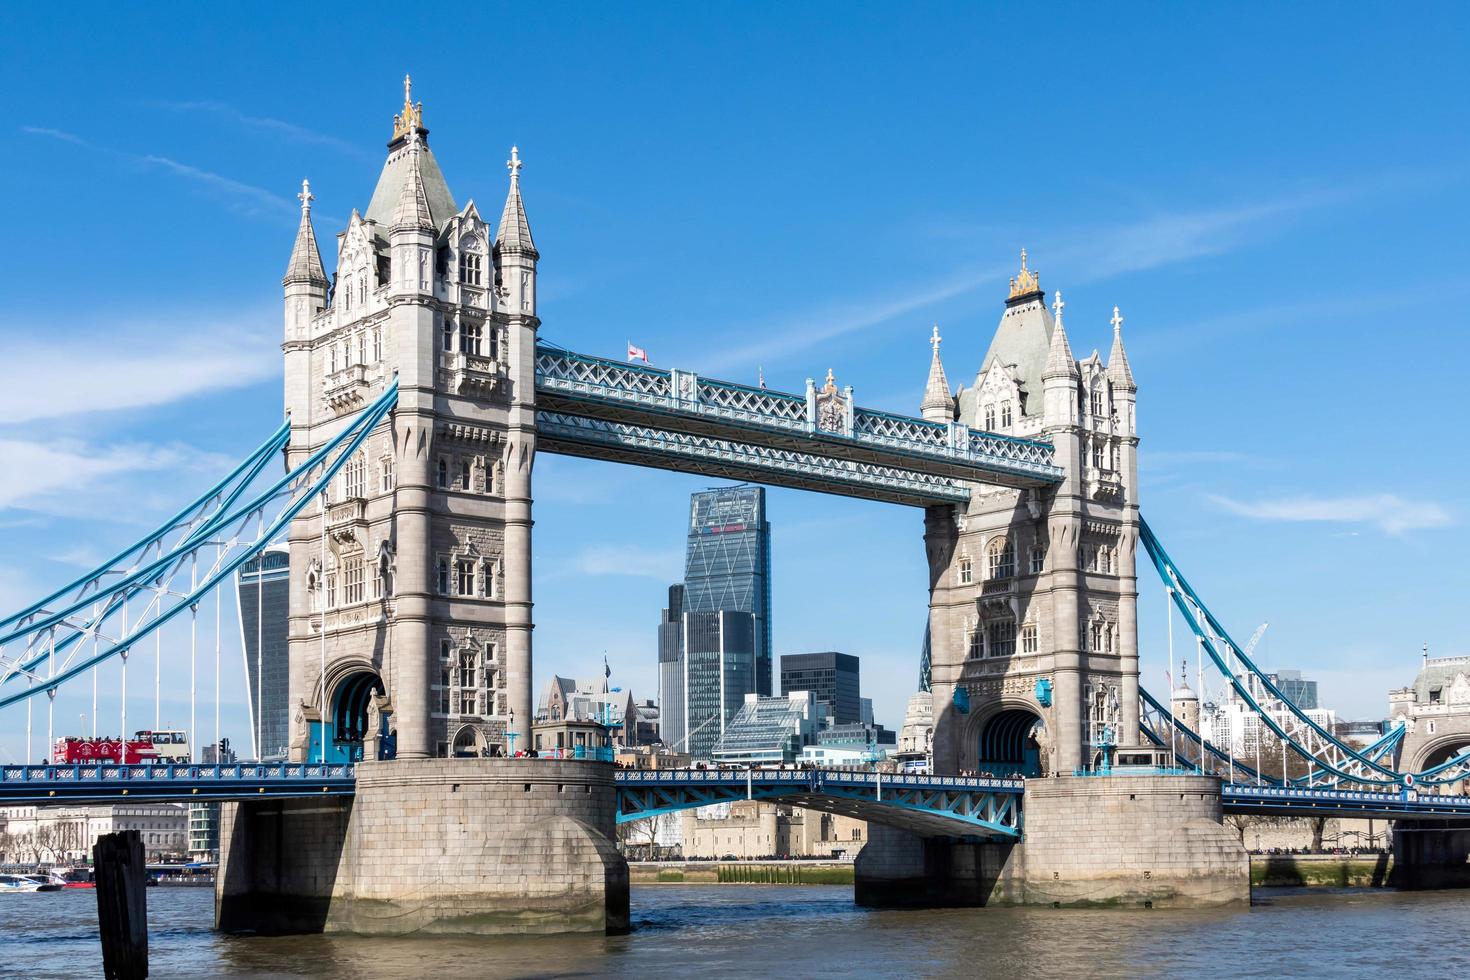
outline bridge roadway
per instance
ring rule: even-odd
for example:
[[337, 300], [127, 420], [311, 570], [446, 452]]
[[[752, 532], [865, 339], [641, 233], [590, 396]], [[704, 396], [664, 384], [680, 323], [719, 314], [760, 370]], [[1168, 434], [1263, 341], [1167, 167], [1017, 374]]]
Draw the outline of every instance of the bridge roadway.
[[[747, 800], [777, 801], [878, 822], [932, 836], [1019, 838], [1023, 825], [1024, 780], [822, 769], [784, 770], [778, 769], [724, 770], [618, 770], [619, 823], [710, 804]], [[353, 795], [355, 787], [354, 765], [276, 762], [217, 765], [0, 765], [0, 805], [212, 800]], [[1403, 790], [1397, 792], [1227, 784], [1222, 789], [1225, 813], [1289, 816], [1370, 817], [1379, 819], [1470, 820], [1470, 797]]]
[[536, 351], [537, 450], [645, 465], [918, 506], [968, 501], [968, 482], [1027, 488], [1058, 484], [1062, 477], [1051, 443], [974, 430], [957, 423], [942, 423], [856, 407], [848, 390], [809, 385], [804, 395], [704, 378], [687, 371], [662, 369], [570, 352], [542, 342]]

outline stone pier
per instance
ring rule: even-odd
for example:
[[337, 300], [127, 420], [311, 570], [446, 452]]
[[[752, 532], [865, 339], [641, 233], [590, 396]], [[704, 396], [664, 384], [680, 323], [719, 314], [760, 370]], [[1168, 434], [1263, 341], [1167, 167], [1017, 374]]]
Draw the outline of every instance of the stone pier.
[[403, 933], [536, 934], [567, 932], [625, 933], [629, 923], [628, 867], [614, 845], [616, 804], [611, 765], [596, 762], [505, 759], [430, 759], [360, 764], [355, 797], [256, 801], [224, 805], [221, 820], [221, 857], [216, 889], [216, 928], [226, 932], [399, 934]]
[[1425, 821], [1403, 820], [1395, 824], [1393, 832], [1393, 865], [1389, 883], [1398, 888], [1413, 890], [1459, 888], [1470, 888], [1470, 821]]
[[1106, 777], [1064, 777], [1028, 780], [1024, 801], [1025, 835], [1018, 844], [977, 844], [945, 839], [926, 839], [888, 828], [871, 827], [870, 842], [857, 858], [855, 896], [860, 905], [932, 907], [998, 904], [1067, 907], [1205, 907], [1250, 901], [1249, 859], [1236, 834], [1223, 825], [1219, 779], [1194, 776], [1121, 775]]

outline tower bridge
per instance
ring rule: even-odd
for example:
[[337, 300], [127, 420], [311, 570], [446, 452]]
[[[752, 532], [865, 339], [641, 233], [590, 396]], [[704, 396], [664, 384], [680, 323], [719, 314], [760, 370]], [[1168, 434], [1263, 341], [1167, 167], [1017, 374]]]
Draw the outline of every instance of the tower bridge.
[[[493, 227], [474, 201], [456, 204], [408, 86], [366, 212], [351, 212], [329, 277], [315, 236], [310, 185], [302, 182], [300, 222], [283, 280], [286, 423], [223, 479], [134, 546], [0, 623], [0, 710], [43, 711], [50, 739], [57, 690], [119, 672], [125, 732], [129, 661], [152, 660], [157, 705], [165, 624], [189, 629], [191, 676], [201, 616], [244, 562], [284, 544], [289, 553], [290, 759], [236, 766], [0, 766], [0, 798], [13, 802], [119, 798], [224, 799], [217, 925], [259, 931], [616, 931], [628, 927], [628, 871], [613, 842], [616, 821], [726, 798], [766, 798], [863, 815], [876, 824], [856, 869], [860, 902], [906, 904], [1064, 903], [1209, 904], [1246, 900], [1249, 868], [1238, 838], [1220, 822], [1224, 812], [1369, 813], [1415, 821], [1417, 845], [1402, 852], [1406, 868], [1470, 851], [1470, 830], [1457, 829], [1470, 752], [1442, 738], [1405, 758], [1403, 730], [1363, 749], [1342, 742], [1293, 704], [1230, 637], [1139, 515], [1137, 386], [1114, 307], [1108, 356], [1074, 356], [1059, 292], [1048, 298], [1024, 251], [988, 349], [973, 378], [952, 390], [935, 328], [918, 417], [866, 410], [832, 373], [790, 394], [564, 350], [543, 339], [536, 297], [539, 256], [522, 197], [520, 151], [511, 148], [505, 202]], [[507, 758], [532, 721], [532, 472], [537, 452], [555, 452], [923, 507], [934, 724], [932, 777], [830, 772], [617, 774], [602, 761]], [[1139, 687], [1137, 607], [1139, 546], [1208, 659], [1309, 774], [1275, 780], [1204, 740]], [[1026, 774], [1025, 781], [958, 776], [968, 770]], [[267, 472], [283, 452], [286, 475]]]

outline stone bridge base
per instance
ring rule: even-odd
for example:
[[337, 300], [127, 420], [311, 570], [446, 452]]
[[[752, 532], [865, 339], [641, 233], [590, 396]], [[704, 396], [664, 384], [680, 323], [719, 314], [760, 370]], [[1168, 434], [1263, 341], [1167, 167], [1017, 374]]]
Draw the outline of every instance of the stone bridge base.
[[857, 858], [854, 895], [860, 905], [924, 907], [1002, 905], [1039, 905], [1059, 907], [1199, 907], [1249, 902], [1249, 859], [1236, 833], [1223, 825], [1219, 779], [1193, 776], [1117, 776], [1107, 777], [1065, 777], [1029, 780], [1024, 797], [1025, 839], [1017, 844], [972, 844], [949, 839], [926, 839], [886, 827], [870, 826], [870, 841]]
[[1395, 823], [1393, 834], [1394, 860], [1389, 882], [1394, 887], [1414, 890], [1470, 887], [1470, 821], [1422, 821], [1402, 820]]
[[290, 933], [318, 932], [499, 934], [577, 932], [622, 933], [629, 927], [629, 880], [627, 864], [615, 848], [615, 793], [611, 766], [596, 762], [504, 759], [439, 759], [364, 763], [358, 767], [356, 797], [250, 801], [222, 806], [220, 864], [216, 887], [216, 928], [227, 932]]

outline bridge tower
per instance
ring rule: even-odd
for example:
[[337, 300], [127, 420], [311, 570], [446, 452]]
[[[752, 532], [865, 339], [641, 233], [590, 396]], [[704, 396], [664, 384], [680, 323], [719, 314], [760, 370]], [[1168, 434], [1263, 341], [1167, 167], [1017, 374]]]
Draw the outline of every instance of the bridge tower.
[[403, 108], [395, 117], [386, 160], [365, 213], [354, 209], [339, 238], [335, 277], [327, 278], [312, 225], [310, 189], [303, 185], [301, 223], [285, 280], [285, 402], [291, 418], [292, 463], [322, 446], [397, 376], [397, 408], [343, 467], [322, 500], [290, 525], [289, 643], [292, 759], [360, 762], [352, 799], [249, 801], [223, 807], [215, 922], [223, 930], [490, 933], [626, 930], [628, 921], [628, 867], [613, 843], [616, 806], [611, 765], [592, 761], [509, 758], [517, 737], [528, 748], [531, 723], [531, 553], [538, 256], [521, 196], [519, 151], [510, 150], [508, 193], [495, 235], [473, 201], [458, 207], [429, 145], [422, 104], [413, 102], [406, 77]]
[[292, 418], [292, 453], [297, 459], [316, 449], [397, 374], [400, 399], [391, 419], [343, 469], [325, 505], [308, 510], [291, 528], [290, 646], [293, 759], [351, 755], [393, 733], [400, 759], [503, 753], [514, 726], [528, 732], [531, 719], [530, 549], [537, 254], [521, 199], [519, 151], [510, 152], [510, 188], [496, 237], [472, 201], [459, 208], [430, 148], [422, 110], [406, 93], [380, 176], [365, 214], [355, 209], [339, 238], [336, 272], [329, 290], [310, 219], [310, 192], [304, 189], [302, 221], [286, 278], [286, 407]]
[[928, 507], [924, 531], [931, 579], [930, 625], [936, 721], [934, 756], [938, 771], [1065, 772], [1102, 762], [1104, 755], [1138, 740], [1138, 679], [1135, 550], [1138, 534], [1136, 386], [1123, 345], [1120, 314], [1114, 309], [1112, 347], [1105, 363], [1096, 351], [1079, 362], [1071, 352], [1059, 293], [1051, 309], [1024, 252], [1000, 320], [973, 384], [950, 397], [939, 358], [937, 333], [923, 409], [928, 417], [1007, 435], [1045, 439], [1055, 445], [1055, 462], [1066, 474], [1061, 485], [1040, 491], [974, 484], [969, 506]]

